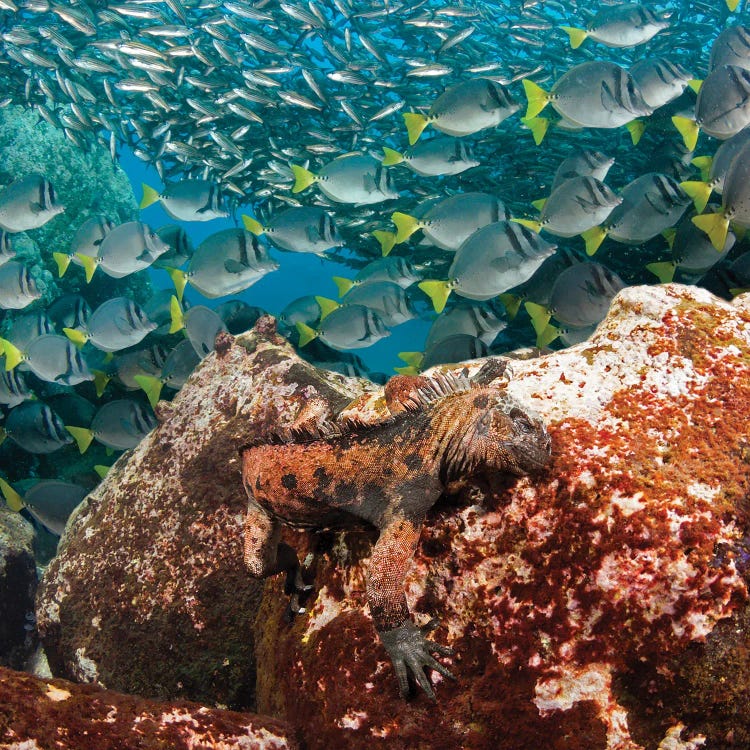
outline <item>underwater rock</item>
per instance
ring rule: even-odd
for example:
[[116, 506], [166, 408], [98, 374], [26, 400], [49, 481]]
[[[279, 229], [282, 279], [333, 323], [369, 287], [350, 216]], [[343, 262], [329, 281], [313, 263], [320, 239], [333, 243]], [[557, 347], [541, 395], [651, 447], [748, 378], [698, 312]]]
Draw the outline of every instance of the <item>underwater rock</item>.
[[21, 669], [36, 646], [34, 622], [34, 598], [37, 586], [37, 576], [33, 552], [34, 528], [21, 516], [2, 505], [0, 509], [0, 665]]
[[272, 319], [265, 317], [249, 332], [234, 338], [224, 333], [217, 338], [216, 351], [203, 360], [171, 403], [161, 402], [155, 410], [161, 424], [132, 451], [125, 453], [72, 516], [55, 557], [44, 575], [37, 600], [39, 631], [54, 675], [160, 699], [181, 697], [239, 708], [253, 707], [256, 682], [252, 625], [265, 584], [250, 578], [244, 568], [242, 530], [247, 501], [240, 477], [239, 447], [280, 423], [290, 422], [307, 398], [317, 394], [337, 411], [374, 384], [314, 368], [298, 358], [285, 340], [276, 334]]
[[57, 679], [46, 680], [0, 667], [0, 747], [21, 750], [54, 747], [60, 750], [117, 750], [136, 747], [142, 750], [209, 748], [216, 750], [295, 750], [298, 746], [293, 734], [282, 722], [265, 717], [212, 708], [189, 702], [161, 703], [88, 685], [84, 686]]
[[431, 637], [455, 650], [453, 657], [438, 657], [459, 678], [453, 683], [432, 672], [438, 705], [420, 693], [407, 703], [400, 698], [392, 666], [375, 633], [365, 605], [365, 577], [374, 535], [349, 532], [320, 537], [314, 563], [315, 593], [307, 602], [308, 612], [289, 625], [284, 622], [283, 581], [272, 577], [256, 620], [257, 710], [295, 722], [311, 748], [505, 748], [515, 750], [542, 745], [557, 750], [635, 750], [642, 748], [750, 747], [747, 576], [750, 548], [747, 512], [750, 470], [750, 294], [730, 304], [692, 286], [629, 287], [616, 296], [608, 316], [589, 341], [543, 357], [515, 362], [508, 393], [541, 414], [553, 438], [553, 460], [544, 475], [468, 489], [436, 506], [428, 518], [406, 584], [406, 598], [420, 625], [433, 615], [441, 624]]

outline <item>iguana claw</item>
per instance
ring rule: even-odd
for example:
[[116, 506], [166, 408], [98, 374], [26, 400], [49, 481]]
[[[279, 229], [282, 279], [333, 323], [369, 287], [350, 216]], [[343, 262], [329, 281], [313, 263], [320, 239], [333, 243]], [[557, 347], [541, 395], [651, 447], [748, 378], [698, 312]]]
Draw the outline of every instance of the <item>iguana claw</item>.
[[447, 655], [453, 654], [453, 649], [436, 643], [426, 638], [425, 634], [436, 627], [436, 622], [432, 621], [425, 627], [419, 628], [410, 620], [398, 627], [384, 632], [379, 630], [378, 634], [392, 661], [399, 685], [399, 690], [402, 697], [408, 697], [410, 693], [408, 674], [409, 670], [418, 684], [432, 701], [436, 700], [435, 694], [425, 672], [426, 668], [434, 670], [447, 678], [456, 679], [452, 673], [432, 656], [432, 654]]

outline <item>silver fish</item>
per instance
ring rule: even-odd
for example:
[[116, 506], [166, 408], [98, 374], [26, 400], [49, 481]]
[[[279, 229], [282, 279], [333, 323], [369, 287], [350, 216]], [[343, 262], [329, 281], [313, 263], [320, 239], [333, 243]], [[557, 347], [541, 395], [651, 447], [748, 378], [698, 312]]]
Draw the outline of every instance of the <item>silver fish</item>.
[[461, 299], [452, 307], [441, 312], [435, 320], [429, 330], [425, 342], [425, 351], [439, 347], [441, 343], [456, 335], [463, 334], [479, 339], [485, 344], [489, 346], [501, 331], [507, 327], [508, 321], [504, 312], [492, 302], [482, 303]]
[[16, 252], [11, 237], [11, 235], [3, 230], [0, 230], [0, 266], [16, 257]]
[[561, 183], [544, 202], [539, 220], [512, 219], [538, 232], [542, 230], [558, 236], [571, 237], [579, 234], [606, 220], [614, 208], [622, 203], [622, 199], [600, 180], [590, 176], [578, 176]]
[[421, 142], [402, 153], [387, 147], [383, 147], [385, 157], [383, 161], [383, 166], [388, 166], [403, 163], [416, 173], [425, 176], [434, 176], [459, 174], [481, 163], [475, 159], [468, 145], [463, 141], [456, 139], [437, 137]]
[[559, 78], [548, 92], [527, 78], [523, 82], [528, 101], [526, 117], [531, 118], [539, 114], [549, 102], [560, 115], [576, 124], [585, 127], [616, 128], [629, 122], [638, 117], [651, 114], [652, 109], [645, 101], [633, 77], [625, 70], [616, 64], [604, 61], [590, 61], [574, 66]]
[[653, 57], [648, 57], [641, 60], [631, 67], [629, 71], [639, 88], [646, 104], [654, 110], [661, 107], [679, 97], [684, 91], [693, 76], [680, 65], [663, 58]]
[[505, 88], [492, 80], [481, 78], [473, 78], [449, 87], [434, 101], [427, 114], [407, 113], [403, 115], [408, 133], [410, 145], [414, 145], [425, 128], [429, 125], [448, 135], [461, 136], [472, 134], [484, 129], [495, 127], [519, 109], [519, 105], [513, 100]]
[[158, 202], [171, 218], [184, 221], [200, 222], [228, 216], [228, 212], [222, 207], [222, 193], [216, 184], [203, 180], [187, 179], [168, 185], [161, 194], [156, 190], [143, 183], [143, 196], [139, 208], [144, 209]]
[[393, 213], [392, 218], [398, 229], [395, 241], [403, 242], [415, 231], [422, 229], [426, 238], [433, 244], [444, 250], [455, 251], [479, 228], [508, 218], [508, 214], [502, 201], [490, 194], [478, 192], [470, 192], [456, 194], [440, 201], [430, 208], [421, 219], [399, 212]]
[[632, 47], [645, 43], [662, 30], [670, 26], [667, 18], [659, 16], [647, 7], [633, 3], [628, 3], [600, 10], [588, 24], [585, 30], [573, 27], [562, 26], [569, 36], [572, 49], [577, 49], [587, 36], [610, 47], [619, 48]]
[[33, 277], [25, 265], [16, 261], [9, 261], [0, 266], [0, 309], [23, 309], [41, 296]]
[[65, 294], [55, 299], [47, 308], [47, 314], [59, 331], [64, 327], [73, 328], [84, 328], [91, 313], [91, 309], [85, 298], [78, 294]]
[[265, 275], [279, 268], [279, 264], [270, 257], [266, 247], [260, 243], [254, 235], [242, 229], [227, 229], [214, 233], [200, 243], [191, 259], [185, 272], [175, 270], [169, 271], [178, 292], [178, 298], [182, 297], [185, 284], [189, 284], [207, 298], [215, 298], [237, 293], [247, 289]]
[[323, 317], [317, 329], [313, 329], [302, 322], [295, 323], [300, 336], [299, 346], [303, 347], [313, 339], [318, 338], [333, 349], [344, 350], [368, 347], [389, 334], [384, 322], [376, 312], [362, 305], [343, 305], [334, 309]]
[[215, 339], [219, 333], [227, 331], [225, 323], [215, 311], [203, 305], [196, 305], [183, 312], [176, 296], [172, 296], [171, 309], [171, 316], [172, 320], [170, 333], [174, 333], [184, 328], [187, 337], [197, 354], [201, 359], [207, 356], [214, 348]]
[[158, 327], [146, 315], [141, 307], [127, 297], [115, 297], [103, 303], [92, 312], [83, 330], [65, 328], [64, 332], [73, 342], [79, 345], [89, 342], [99, 349], [106, 352], [115, 352], [137, 344], [151, 331]]
[[565, 158], [559, 165], [554, 176], [551, 189], [551, 193], [563, 182], [574, 177], [589, 175], [603, 181], [614, 163], [614, 158], [606, 157], [602, 152], [579, 149]]
[[75, 439], [81, 453], [85, 452], [93, 439], [110, 448], [117, 450], [128, 450], [135, 447], [158, 424], [151, 409], [139, 402], [129, 399], [117, 399], [101, 406], [93, 419], [89, 429], [67, 424], [66, 428]]
[[33, 398], [33, 394], [26, 382], [24, 374], [16, 369], [6, 371], [1, 362], [2, 368], [0, 371], [0, 404], [8, 408], [12, 408], [29, 399]]
[[398, 197], [390, 171], [384, 168], [382, 164], [369, 155], [357, 154], [349, 154], [340, 157], [326, 164], [315, 174], [298, 165], [291, 166], [296, 180], [291, 192], [300, 192], [313, 184], [317, 184], [322, 192], [334, 202], [365, 205], [377, 203]]
[[3, 480], [0, 480], [0, 486], [8, 504], [15, 509], [26, 508], [36, 520], [52, 533], [58, 536], [62, 535], [68, 518], [88, 493], [87, 489], [77, 484], [56, 480], [42, 480], [35, 483], [22, 497]]
[[72, 442], [71, 438], [58, 416], [45, 404], [39, 401], [25, 401], [9, 411], [5, 423], [3, 431], [7, 437], [28, 452], [38, 454], [53, 452]]
[[33, 339], [22, 348], [5, 341], [6, 368], [10, 369], [22, 362], [39, 378], [48, 382], [71, 386], [85, 381], [92, 380], [93, 376], [77, 348], [66, 337], [52, 334], [44, 334]]
[[448, 272], [448, 279], [444, 281], [429, 280], [417, 284], [430, 298], [437, 313], [442, 311], [451, 292], [455, 291], [459, 296], [476, 300], [488, 300], [528, 280], [545, 259], [554, 253], [557, 246], [547, 242], [527, 228], [516, 223], [505, 221], [499, 221], [485, 226], [475, 231], [459, 248]]
[[709, 72], [724, 65], [731, 65], [750, 70], [750, 29], [745, 26], [738, 25], [726, 27], [712, 43], [709, 61]]
[[345, 294], [341, 301], [342, 305], [363, 305], [378, 313], [386, 327], [390, 328], [415, 318], [418, 314], [415, 308], [413, 300], [401, 286], [389, 281], [375, 281], [365, 284], [357, 285]]
[[195, 251], [191, 240], [187, 233], [183, 228], [176, 225], [166, 225], [157, 229], [156, 233], [160, 239], [168, 245], [169, 249], [154, 260], [152, 266], [156, 268], [179, 268], [189, 261]]
[[65, 210], [63, 205], [59, 204], [52, 184], [44, 176], [37, 174], [30, 174], [16, 180], [0, 192], [0, 228], [13, 233], [25, 231], [40, 227]]
[[344, 242], [333, 219], [329, 213], [318, 207], [301, 206], [291, 208], [274, 215], [265, 226], [246, 214], [242, 218], [245, 228], [257, 236], [264, 234], [277, 247], [292, 252], [313, 253], [321, 255], [333, 248], [342, 246]]

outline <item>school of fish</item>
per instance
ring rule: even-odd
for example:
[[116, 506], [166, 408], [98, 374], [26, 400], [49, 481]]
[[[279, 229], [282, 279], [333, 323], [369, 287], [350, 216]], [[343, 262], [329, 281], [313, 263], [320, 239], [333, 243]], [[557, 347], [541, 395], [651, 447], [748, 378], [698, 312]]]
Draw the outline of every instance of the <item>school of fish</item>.
[[[322, 293], [285, 301], [276, 312], [281, 329], [306, 358], [323, 367], [382, 380], [354, 354], [389, 335], [391, 329], [417, 318], [431, 322], [426, 339], [400, 355], [405, 373], [525, 346], [566, 346], [586, 339], [604, 317], [613, 296], [629, 283], [698, 282], [727, 297], [750, 286], [750, 258], [743, 235], [750, 224], [750, 26], [741, 0], [644, 4], [567, 0], [457, 1], [341, 0], [134, 0], [106, 3], [0, 0], [0, 105], [28, 107], [82, 151], [101, 143], [116, 162], [124, 149], [156, 171], [163, 185], [142, 185], [141, 210], [157, 203], [174, 222], [160, 227], [98, 215], [81, 220], [70, 246], [48, 252], [63, 289], [67, 274], [123, 276], [160, 273], [171, 282], [144, 305], [115, 295], [92, 309], [84, 293], [66, 293], [44, 306], [33, 276], [15, 254], [16, 235], [43, 227], [65, 212], [48, 173], [18, 174], [0, 188], [0, 401], [1, 456], [85, 453], [93, 442], [111, 454], [131, 448], [156, 425], [152, 406], [181, 387], [221, 330], [246, 331], [264, 311], [252, 305], [252, 285], [269, 273], [283, 273], [286, 253], [309, 253], [352, 267], [351, 277], [333, 276], [339, 300]], [[11, 509], [25, 509], [52, 534], [61, 534], [67, 516], [92, 485], [39, 477], [32, 460], [26, 468], [1, 461], [0, 489]], [[216, 229], [194, 245], [190, 226], [215, 221]], [[108, 466], [92, 461], [91, 470], [101, 477]]]

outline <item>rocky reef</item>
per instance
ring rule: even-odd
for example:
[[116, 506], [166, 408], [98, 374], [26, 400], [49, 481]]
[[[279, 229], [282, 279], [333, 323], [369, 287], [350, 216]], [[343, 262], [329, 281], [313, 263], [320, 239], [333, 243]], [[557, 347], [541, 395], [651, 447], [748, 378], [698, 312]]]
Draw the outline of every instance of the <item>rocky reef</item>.
[[298, 746], [289, 728], [282, 722], [258, 716], [210, 708], [187, 702], [160, 703], [99, 688], [55, 679], [45, 680], [0, 667], [0, 747], [12, 750], [36, 750], [53, 747], [63, 750], [124, 750], [137, 747], [141, 750], [208, 748], [215, 750], [295, 750]]
[[[189, 698], [253, 709], [289, 721], [309, 748], [525, 748], [540, 744], [555, 750], [636, 750], [640, 748], [732, 748], [750, 746], [748, 597], [750, 450], [750, 294], [727, 303], [693, 286], [628, 287], [617, 296], [606, 319], [589, 341], [551, 355], [514, 362], [510, 394], [542, 415], [554, 440], [552, 462], [543, 475], [467, 487], [441, 501], [429, 516], [406, 585], [407, 600], [420, 624], [435, 616], [441, 624], [432, 637], [454, 649], [453, 657], [440, 657], [459, 678], [453, 683], [433, 674], [439, 706], [421, 695], [404, 702], [365, 606], [365, 574], [374, 536], [368, 531], [318, 535], [284, 532], [316, 575], [308, 613], [284, 623], [283, 580], [254, 582], [243, 572], [241, 529], [245, 502], [236, 448], [265, 431], [290, 423], [313, 395], [368, 422], [383, 411], [382, 392], [371, 384], [312, 368], [298, 359], [265, 318], [248, 335], [221, 338], [172, 403], [159, 406], [160, 426], [131, 453], [123, 456], [70, 522], [57, 556], [44, 576], [36, 604], [40, 631], [54, 673], [146, 695]], [[482, 363], [478, 360], [462, 368], [473, 374]]]

